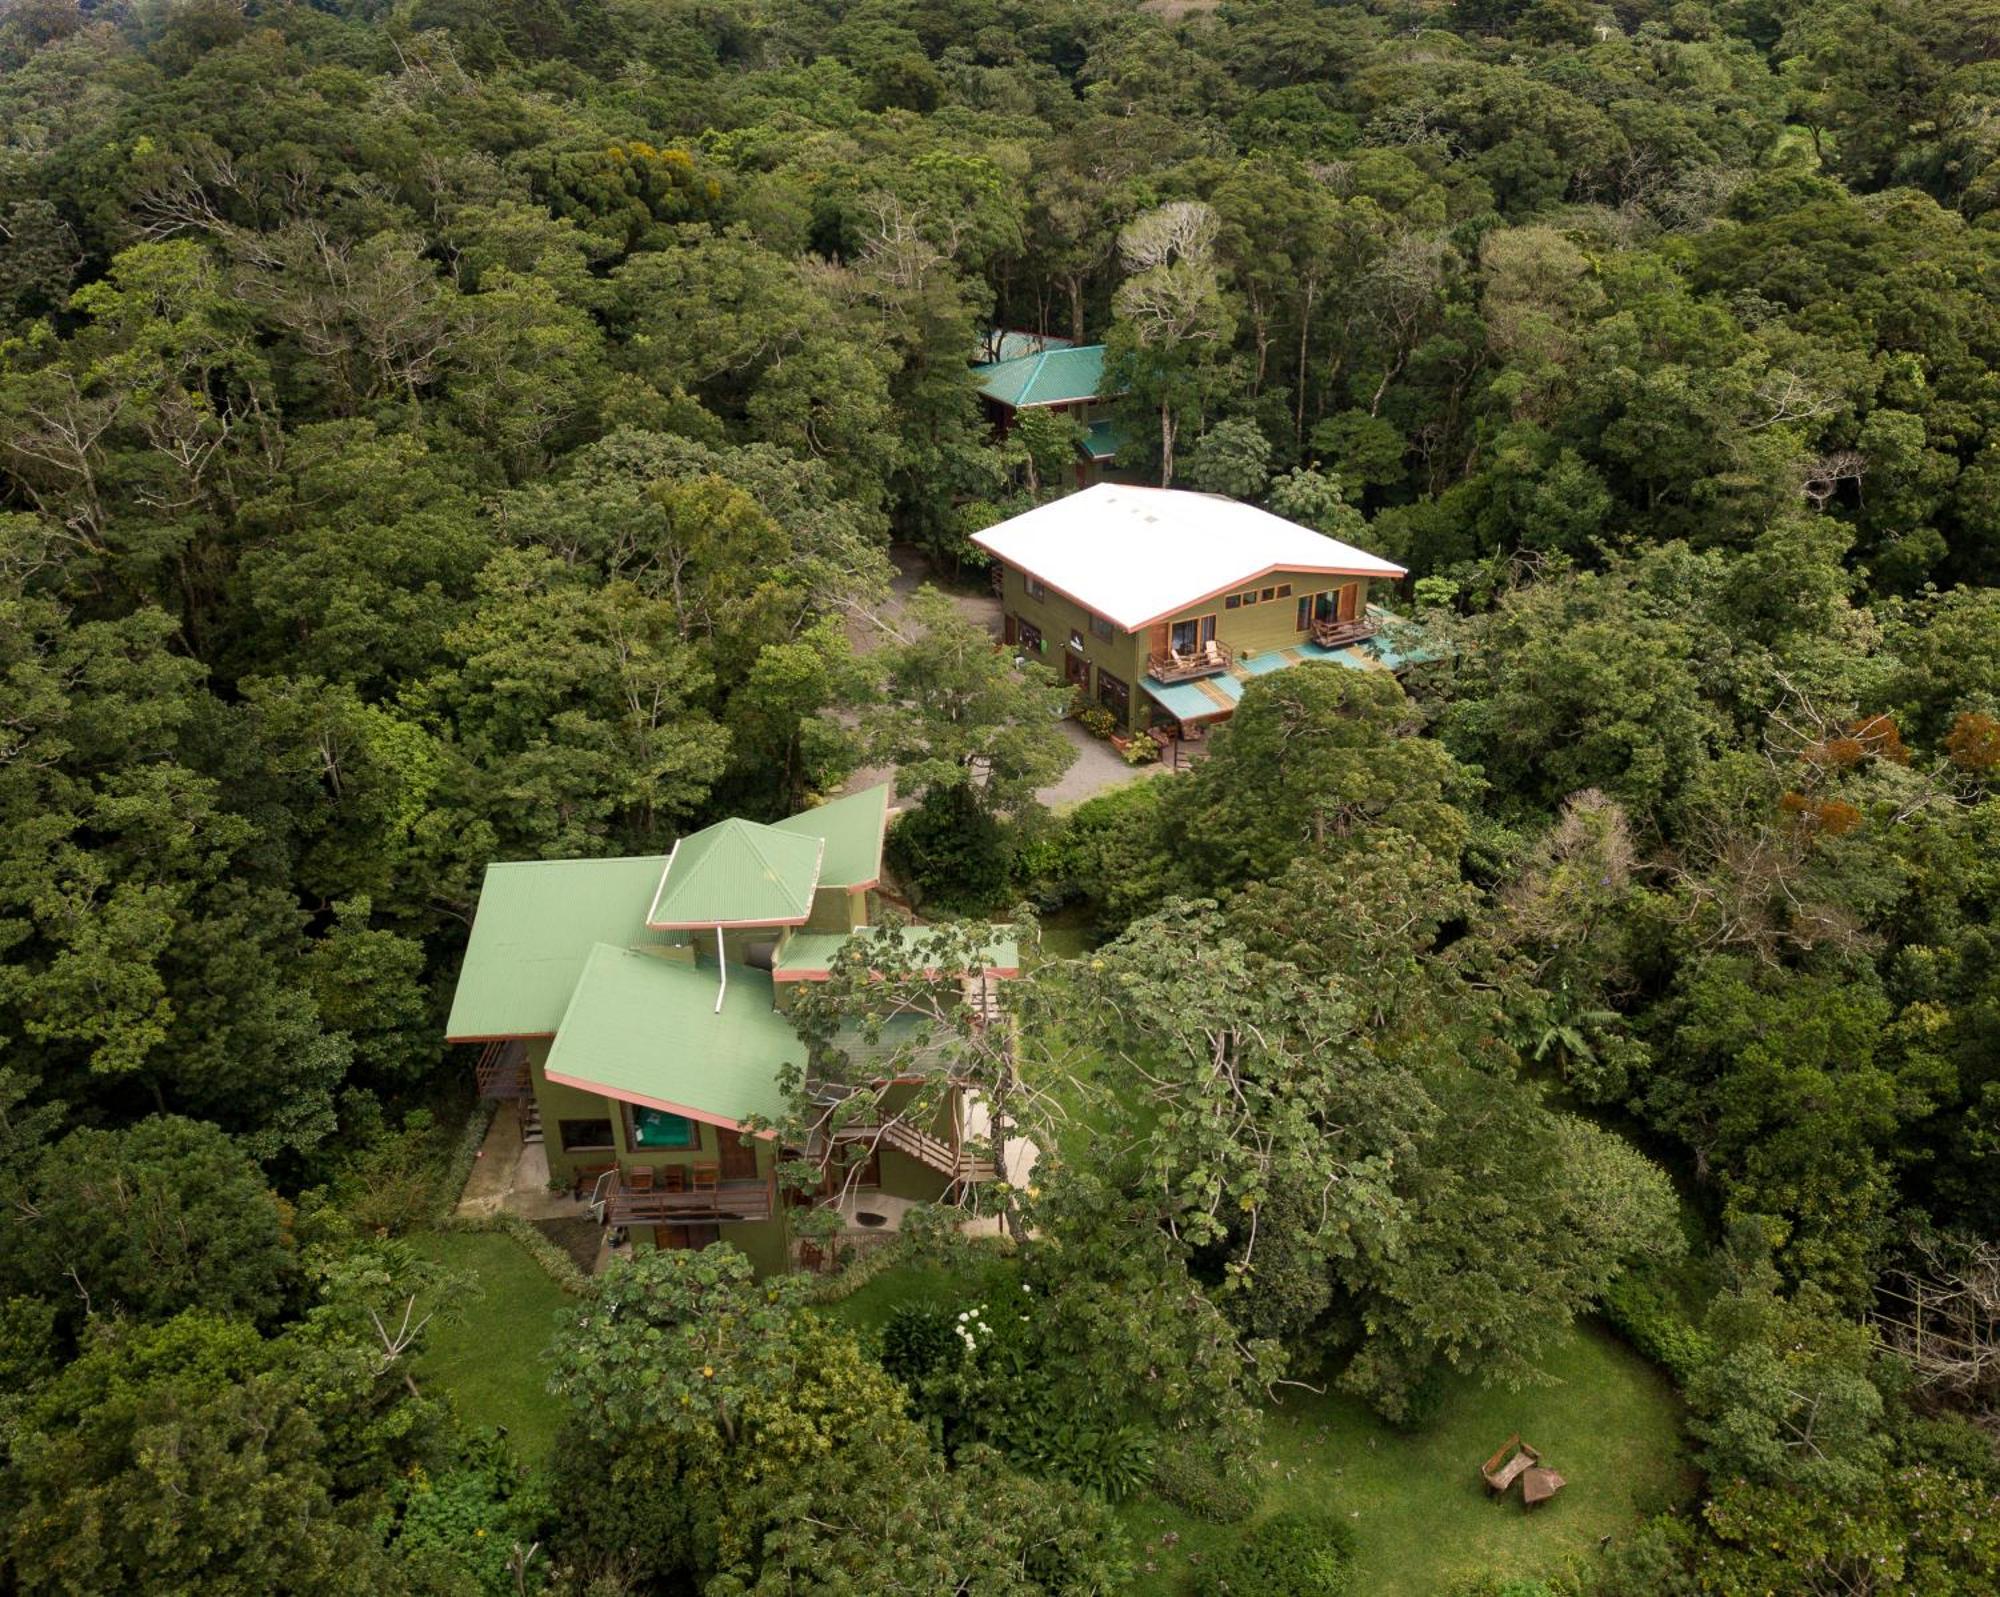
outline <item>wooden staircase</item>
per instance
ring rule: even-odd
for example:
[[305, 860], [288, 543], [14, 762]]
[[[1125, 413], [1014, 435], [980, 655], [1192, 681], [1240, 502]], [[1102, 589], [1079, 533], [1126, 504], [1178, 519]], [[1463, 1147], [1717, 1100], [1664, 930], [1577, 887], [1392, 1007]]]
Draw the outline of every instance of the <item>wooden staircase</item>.
[[517, 1040], [489, 1042], [475, 1065], [475, 1077], [480, 1098], [515, 1101], [522, 1140], [526, 1144], [543, 1142], [543, 1130], [524, 1046]]

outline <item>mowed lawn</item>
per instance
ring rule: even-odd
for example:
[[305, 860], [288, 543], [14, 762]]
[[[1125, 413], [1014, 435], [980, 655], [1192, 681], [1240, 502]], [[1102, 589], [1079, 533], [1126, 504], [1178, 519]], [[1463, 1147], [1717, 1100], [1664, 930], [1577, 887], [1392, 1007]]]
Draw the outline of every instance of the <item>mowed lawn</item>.
[[[1321, 1509], [1347, 1517], [1357, 1535], [1356, 1593], [1376, 1597], [1433, 1597], [1463, 1577], [1487, 1571], [1511, 1578], [1549, 1574], [1570, 1557], [1594, 1558], [1601, 1537], [1621, 1537], [1642, 1517], [1680, 1498], [1693, 1485], [1678, 1445], [1679, 1402], [1663, 1375], [1598, 1327], [1584, 1326], [1547, 1363], [1562, 1385], [1514, 1392], [1457, 1382], [1438, 1421], [1419, 1434], [1405, 1435], [1385, 1426], [1358, 1400], [1289, 1389], [1283, 1406], [1269, 1411], [1255, 1467], [1266, 1488], [1260, 1515], [1288, 1507]], [[1163, 1502], [1145, 1497], [1122, 1509], [1143, 1574], [1133, 1589], [1139, 1597], [1166, 1597], [1189, 1590], [1192, 1555], [1214, 1556], [1241, 1528], [1206, 1524]], [[1559, 1497], [1527, 1514], [1517, 1491], [1497, 1503], [1488, 1497], [1478, 1469], [1484, 1460], [1516, 1430], [1569, 1482]]]
[[420, 1384], [447, 1391], [462, 1421], [473, 1427], [503, 1427], [520, 1461], [538, 1466], [550, 1453], [561, 1413], [557, 1401], [546, 1393], [547, 1368], [542, 1356], [551, 1341], [556, 1311], [571, 1300], [518, 1244], [502, 1233], [424, 1232], [409, 1239], [417, 1251], [475, 1279], [480, 1290], [465, 1297], [452, 1317], [439, 1316], [426, 1333], [428, 1344], [414, 1371]]

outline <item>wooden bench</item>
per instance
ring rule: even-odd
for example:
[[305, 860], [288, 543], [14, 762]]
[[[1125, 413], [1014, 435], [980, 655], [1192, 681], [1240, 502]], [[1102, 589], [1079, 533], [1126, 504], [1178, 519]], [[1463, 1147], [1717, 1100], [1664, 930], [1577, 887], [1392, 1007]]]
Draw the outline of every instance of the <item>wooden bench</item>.
[[1540, 1462], [1540, 1453], [1521, 1440], [1516, 1432], [1482, 1465], [1481, 1474], [1490, 1492], [1496, 1497], [1505, 1494], [1514, 1481]]

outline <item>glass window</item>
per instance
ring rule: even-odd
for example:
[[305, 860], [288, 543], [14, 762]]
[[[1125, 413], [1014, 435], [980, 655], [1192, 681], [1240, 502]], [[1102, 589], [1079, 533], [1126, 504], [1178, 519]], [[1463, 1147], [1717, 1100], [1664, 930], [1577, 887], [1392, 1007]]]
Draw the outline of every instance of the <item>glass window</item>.
[[1224, 602], [1225, 609], [1232, 610], [1239, 608], [1242, 601], [1240, 595], [1232, 594], [1227, 596]]
[[1262, 602], [1272, 602], [1277, 596], [1277, 591], [1275, 587], [1267, 587], [1262, 590], [1261, 596]]
[[1028, 598], [1039, 601], [1046, 599], [1046, 590], [1043, 584], [1037, 579], [1031, 576], [1024, 576], [1025, 588]]
[[1177, 654], [1192, 654], [1200, 647], [1199, 624], [1195, 619], [1173, 622], [1171, 629], [1170, 648]]
[[1025, 652], [1041, 652], [1043, 648], [1043, 640], [1039, 628], [1024, 620], [1019, 620], [1017, 629], [1019, 647]]
[[1297, 600], [1295, 630], [1303, 631], [1307, 629], [1311, 618], [1311, 612], [1313, 600], [1311, 596], [1302, 596]]
[[1080, 653], [1084, 646], [1083, 636], [1081, 632], [1073, 629], [1069, 636], [1069, 648]]
[[1253, 590], [1244, 592], [1241, 596], [1241, 601], [1244, 606], [1248, 606], [1255, 605], [1258, 601], [1258, 594]]
[[1100, 703], [1118, 713], [1121, 718], [1129, 716], [1130, 695], [1128, 686], [1122, 680], [1099, 668], [1097, 675], [1098, 680], [1097, 695]]
[[1287, 583], [1278, 585], [1276, 592], [1278, 598], [1282, 599], [1291, 596], [1293, 590], [1291, 584]]
[[629, 1113], [632, 1145], [638, 1149], [688, 1149], [697, 1146], [698, 1140], [694, 1122], [679, 1115], [642, 1107], [633, 1107]]
[[1090, 624], [1092, 632], [1100, 638], [1108, 640], [1112, 638], [1115, 630], [1111, 621], [1107, 618], [1100, 616], [1092, 616]]
[[607, 1119], [558, 1120], [558, 1134], [563, 1152], [596, 1151], [608, 1151], [614, 1148], [612, 1122]]

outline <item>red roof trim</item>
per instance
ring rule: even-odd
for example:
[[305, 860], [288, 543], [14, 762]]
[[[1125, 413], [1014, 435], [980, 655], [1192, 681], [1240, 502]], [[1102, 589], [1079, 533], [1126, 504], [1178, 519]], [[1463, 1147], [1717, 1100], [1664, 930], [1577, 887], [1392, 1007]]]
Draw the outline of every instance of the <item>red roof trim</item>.
[[557, 1033], [551, 1031], [541, 1032], [449, 1035], [444, 1039], [448, 1045], [484, 1043], [521, 1040], [552, 1040]]

